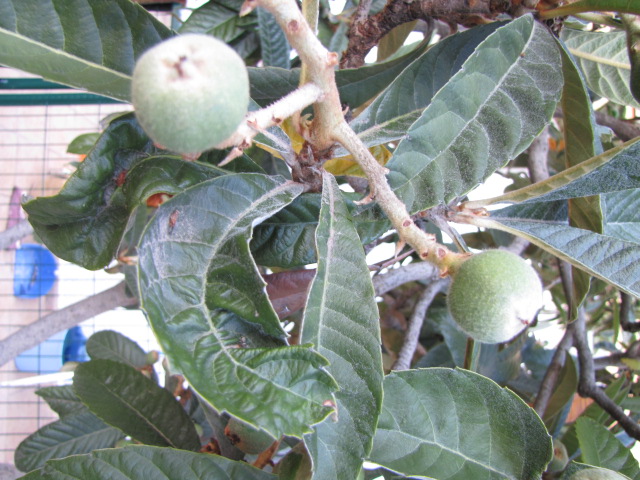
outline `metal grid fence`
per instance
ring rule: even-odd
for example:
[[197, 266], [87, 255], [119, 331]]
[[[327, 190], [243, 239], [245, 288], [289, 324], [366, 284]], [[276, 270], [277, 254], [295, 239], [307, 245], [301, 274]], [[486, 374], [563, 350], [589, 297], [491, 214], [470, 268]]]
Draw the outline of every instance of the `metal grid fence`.
[[[130, 109], [126, 104], [105, 104], [63, 105], [67, 101], [61, 98], [71, 91], [42, 91], [28, 90], [27, 95], [41, 105], [19, 106], [15, 100], [7, 101], [15, 105], [2, 106], [2, 97], [0, 93], [0, 232], [20, 218], [20, 194], [34, 196], [47, 196], [56, 194], [73, 169], [72, 163], [81, 160], [78, 156], [67, 153], [67, 146], [77, 135], [100, 131], [100, 122], [107, 114]], [[61, 332], [56, 336], [0, 368], [0, 463], [13, 463], [14, 450], [24, 438], [57, 417], [34, 392], [40, 387], [53, 384], [34, 383], [34, 377], [60, 369], [62, 348], [65, 332]], [[0, 251], [0, 339], [5, 338], [22, 327], [53, 311], [64, 307], [111, 287], [122, 280], [121, 275], [112, 275], [102, 271], [91, 272], [58, 259], [55, 284], [45, 295], [28, 298], [17, 298], [13, 289], [16, 278], [16, 257], [20, 248], [37, 241], [30, 235], [11, 248]], [[82, 333], [87, 337], [96, 331], [107, 329], [117, 330], [138, 342], [147, 350], [158, 348], [141, 311], [119, 309], [95, 317], [81, 324]], [[0, 67], [0, 78], [23, 76], [23, 73]], [[10, 91], [11, 96], [24, 92]], [[48, 98], [55, 104], [45, 104]], [[25, 387], [19, 382], [30, 382]]]

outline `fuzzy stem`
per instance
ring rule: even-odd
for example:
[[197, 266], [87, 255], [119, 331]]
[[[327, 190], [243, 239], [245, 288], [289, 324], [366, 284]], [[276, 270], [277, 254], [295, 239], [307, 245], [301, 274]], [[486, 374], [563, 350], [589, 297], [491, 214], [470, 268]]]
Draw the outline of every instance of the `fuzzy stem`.
[[[302, 6], [302, 13], [313, 32], [317, 32], [318, 19], [319, 13], [319, 4], [318, 0], [302, 0], [301, 4]], [[310, 77], [308, 68], [306, 63], [304, 61], [301, 66], [299, 85], [303, 85], [313, 79]]]
[[358, 163], [368, 178], [372, 189], [372, 198], [376, 200], [392, 223], [398, 234], [404, 241], [416, 250], [421, 258], [436, 264], [444, 275], [456, 266], [468, 254], [459, 254], [452, 252], [445, 247], [437, 243], [434, 235], [425, 232], [418, 227], [409, 214], [404, 203], [396, 196], [386, 180], [384, 167], [380, 165], [351, 128], [346, 122], [342, 122], [335, 132], [335, 140], [341, 143], [351, 154]]
[[231, 137], [215, 147], [219, 149], [223, 149], [232, 146], [239, 146], [242, 148], [248, 146], [257, 134], [275, 125], [279, 125], [282, 121], [312, 104], [320, 100], [323, 96], [323, 90], [312, 82], [307, 84], [295, 90], [269, 106], [256, 111], [250, 112], [246, 115], [244, 120]]
[[314, 104], [314, 118], [311, 142], [317, 150], [324, 150], [330, 148], [334, 142], [331, 133], [342, 120], [343, 116], [338, 90], [336, 85], [334, 68], [338, 63], [338, 55], [327, 50], [318, 39], [294, 0], [245, 0], [240, 12], [245, 15], [258, 6], [264, 8], [273, 14], [288, 39], [290, 44], [297, 52], [302, 62], [306, 66], [309, 78], [324, 92], [323, 100]]

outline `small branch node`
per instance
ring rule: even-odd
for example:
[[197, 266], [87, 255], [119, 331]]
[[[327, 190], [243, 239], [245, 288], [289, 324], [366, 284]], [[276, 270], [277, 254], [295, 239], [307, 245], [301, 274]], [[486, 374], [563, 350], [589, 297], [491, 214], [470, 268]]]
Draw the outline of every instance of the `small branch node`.
[[243, 149], [239, 147], [234, 147], [227, 155], [218, 165], [220, 167], [224, 166], [230, 163], [235, 159], [239, 157], [243, 154]]
[[337, 53], [335, 52], [328, 52], [327, 55], [327, 66], [331, 68], [332, 68], [338, 65], [339, 61], [339, 57]]
[[251, 13], [258, 5], [258, 1], [256, 0], [245, 0], [241, 7], [239, 12], [239, 16], [242, 17], [247, 15]]
[[300, 24], [297, 20], [293, 19], [288, 22], [286, 26], [287, 30], [287, 33], [294, 35], [298, 33], [300, 30]]

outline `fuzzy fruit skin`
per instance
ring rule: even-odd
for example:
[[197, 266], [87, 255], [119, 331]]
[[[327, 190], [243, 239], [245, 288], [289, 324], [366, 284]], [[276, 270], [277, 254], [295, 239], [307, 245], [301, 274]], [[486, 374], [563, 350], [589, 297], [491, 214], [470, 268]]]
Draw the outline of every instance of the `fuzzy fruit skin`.
[[560, 440], [553, 438], [553, 457], [551, 461], [547, 467], [547, 472], [559, 472], [565, 469], [569, 461], [569, 458], [567, 450], [564, 444]]
[[139, 123], [155, 143], [178, 153], [193, 154], [208, 150], [225, 140], [235, 131], [247, 112], [249, 100], [249, 81], [245, 64], [235, 51], [216, 38], [201, 34], [185, 34], [167, 40], [146, 51], [137, 61], [132, 78], [132, 100]]
[[510, 340], [524, 330], [532, 321], [542, 305], [542, 284], [535, 270], [520, 257], [505, 250], [488, 250], [472, 256], [462, 262], [455, 270], [447, 298], [449, 310], [454, 320], [464, 332], [478, 342], [487, 343], [502, 343]]
[[231, 418], [225, 428], [224, 432], [231, 444], [243, 452], [249, 454], [258, 454], [264, 451], [272, 445], [275, 439], [265, 432], [256, 429], [240, 421], [235, 418]]
[[628, 477], [622, 475], [610, 470], [598, 468], [588, 468], [575, 473], [570, 478], [570, 480], [629, 480]]

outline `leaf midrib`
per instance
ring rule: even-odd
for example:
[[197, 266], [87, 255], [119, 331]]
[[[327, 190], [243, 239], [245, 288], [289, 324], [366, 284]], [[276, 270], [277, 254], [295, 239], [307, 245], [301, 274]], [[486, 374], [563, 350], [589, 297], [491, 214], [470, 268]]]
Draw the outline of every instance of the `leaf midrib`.
[[165, 440], [168, 445], [174, 448], [180, 448], [179, 446], [175, 445], [173, 441], [164, 434], [162, 430], [158, 429], [156, 425], [141, 412], [138, 408], [133, 406], [130, 402], [127, 401], [116, 392], [108, 388], [109, 385], [105, 382], [101, 381], [103, 380], [98, 377], [94, 376], [92, 377], [99, 382], [99, 386], [108, 393], [111, 397], [119, 400], [147, 424]]
[[36, 42], [29, 38], [16, 32], [5, 29], [0, 29], [0, 34], [5, 34], [14, 38], [24, 43], [28, 43], [42, 49], [46, 50], [52, 54], [58, 56], [65, 57], [72, 61], [85, 64], [97, 69], [102, 70], [106, 73], [118, 76], [126, 80], [130, 80], [131, 76], [119, 71], [112, 69], [110, 69], [101, 64], [89, 61], [81, 57], [72, 55], [65, 51], [60, 49], [56, 49], [46, 44], [40, 42]]
[[571, 48], [570, 46], [569, 50], [571, 54], [575, 56], [595, 63], [613, 67], [617, 69], [628, 70], [630, 71], [630, 64], [626, 63], [619, 62], [612, 59], [608, 59], [588, 52], [582, 51], [576, 48]]
[[388, 432], [391, 434], [399, 434], [415, 441], [419, 445], [424, 444], [436, 447], [458, 456], [468, 462], [486, 469], [498, 474], [506, 477], [504, 478], [509, 478], [509, 474], [505, 472], [497, 470], [492, 466], [481, 462], [481, 461], [468, 457], [461, 452], [458, 451], [434, 441], [428, 441], [424, 439], [400, 430], [394, 430], [378, 427], [378, 432]]
[[[255, 210], [255, 206], [260, 204], [277, 195], [288, 190], [291, 182], [285, 181], [265, 194], [259, 197], [259, 201], [254, 202], [250, 202], [248, 207], [241, 211], [230, 223], [226, 230], [225, 234], [218, 237], [218, 241], [211, 244], [211, 254], [207, 260], [209, 268], [221, 247], [225, 245], [231, 238], [228, 234], [235, 229], [240, 222], [245, 219], [248, 213]], [[225, 344], [218, 334], [218, 329], [214, 327], [213, 323], [209, 321], [210, 325], [209, 332], [214, 335], [220, 348], [214, 355], [217, 356], [222, 353], [229, 359], [231, 364], [236, 368], [240, 368], [261, 379], [278, 390], [284, 391], [306, 401], [309, 401], [306, 397], [282, 385], [275, 383], [271, 379], [261, 375], [253, 369], [246, 365], [239, 362], [231, 355], [231, 351]], [[200, 306], [209, 313], [204, 296], [206, 289], [203, 284]], [[182, 312], [181, 310], [171, 317], [171, 319]], [[206, 277], [203, 277], [203, 281], [206, 281]], [[193, 304], [188, 307], [193, 307]]]

